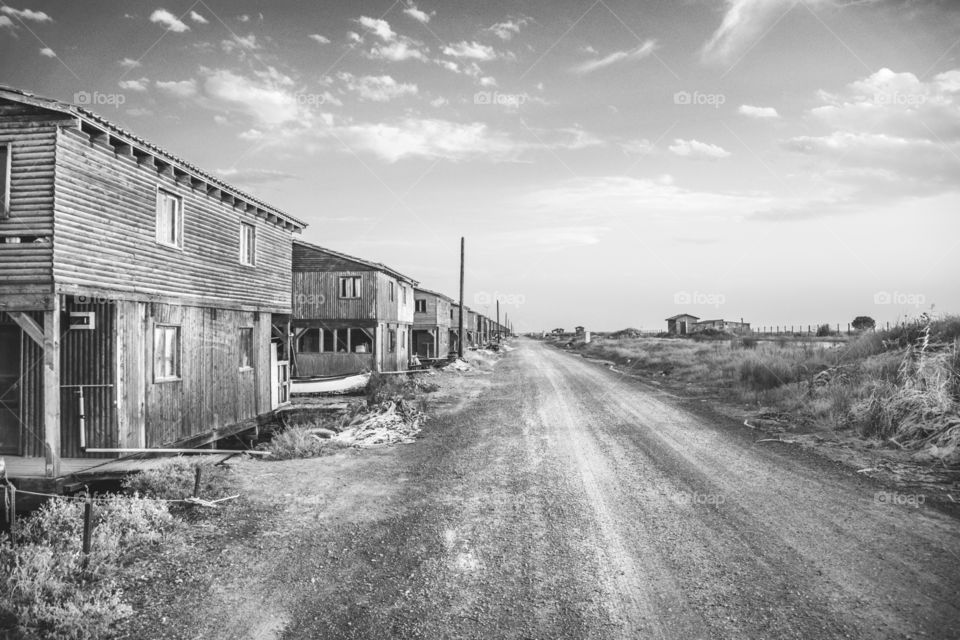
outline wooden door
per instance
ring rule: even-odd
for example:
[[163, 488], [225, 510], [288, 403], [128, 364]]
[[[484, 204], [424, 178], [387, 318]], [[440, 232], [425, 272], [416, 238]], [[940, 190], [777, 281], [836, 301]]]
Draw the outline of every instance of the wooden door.
[[0, 326], [0, 454], [20, 455], [21, 424], [20, 415], [20, 370], [21, 366], [20, 329], [15, 326]]

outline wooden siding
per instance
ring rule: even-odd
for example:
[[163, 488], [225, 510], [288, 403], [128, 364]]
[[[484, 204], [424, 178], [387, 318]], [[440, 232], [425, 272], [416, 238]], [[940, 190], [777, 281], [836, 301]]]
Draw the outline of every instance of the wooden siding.
[[375, 370], [375, 353], [299, 353], [296, 355], [297, 371], [298, 377], [329, 376], [367, 372]]
[[[377, 318], [377, 299], [378, 273], [370, 271], [294, 271], [293, 276], [293, 312], [292, 316], [294, 320], [373, 320]], [[341, 276], [361, 276], [361, 294], [360, 298], [344, 299], [339, 297], [339, 280]]]
[[[172, 297], [190, 304], [250, 310], [289, 312], [292, 233], [169, 177], [149, 165], [139, 165], [134, 157], [121, 155], [102, 142], [94, 142], [76, 128], [62, 129], [57, 137], [53, 272], [59, 292], [103, 291]], [[156, 192], [159, 187], [181, 196], [183, 205], [183, 250], [156, 243]], [[256, 267], [245, 266], [239, 263], [240, 221], [256, 226]], [[115, 297], [129, 299], [129, 294]]]
[[[50, 240], [53, 232], [54, 173], [57, 127], [65, 119], [31, 107], [0, 99], [0, 144], [9, 144], [11, 149], [10, 202], [10, 218], [0, 220], [0, 294], [52, 293], [52, 244]], [[5, 243], [3, 237], [46, 237], [46, 242]]]

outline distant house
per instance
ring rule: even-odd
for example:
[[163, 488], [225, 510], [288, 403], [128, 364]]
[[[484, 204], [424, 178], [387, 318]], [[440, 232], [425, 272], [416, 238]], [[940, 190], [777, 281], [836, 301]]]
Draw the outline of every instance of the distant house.
[[700, 318], [689, 314], [679, 314], [666, 319], [667, 323], [667, 333], [674, 335], [686, 335], [693, 332], [693, 326]]
[[731, 321], [720, 319], [713, 319], [711, 320], [704, 320], [694, 323], [693, 328], [693, 332], [698, 332], [710, 329], [723, 332], [732, 333], [750, 333], [750, 324], [745, 322]]
[[414, 288], [418, 282], [386, 266], [322, 247], [295, 240], [293, 247], [293, 373], [296, 378], [350, 374], [368, 371], [400, 371], [408, 368], [411, 351], [411, 332], [414, 319]]
[[454, 300], [442, 294], [422, 288], [414, 288], [414, 321], [412, 333], [413, 345], [413, 353], [422, 358], [442, 358], [447, 356], [450, 352], [451, 339], [450, 335], [451, 325], [451, 306]]
[[286, 403], [289, 390], [281, 341], [271, 335], [286, 333], [291, 308], [290, 275], [293, 238], [306, 224], [83, 108], [0, 86], [0, 455], [45, 458], [44, 475], [60, 477], [60, 458], [90, 457], [148, 448], [197, 446], [242, 431], [245, 423]]

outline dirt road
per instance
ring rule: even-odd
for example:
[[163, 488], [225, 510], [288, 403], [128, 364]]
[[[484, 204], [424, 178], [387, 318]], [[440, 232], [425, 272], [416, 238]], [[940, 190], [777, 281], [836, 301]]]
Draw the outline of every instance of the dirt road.
[[[268, 524], [235, 539], [221, 555], [245, 559], [216, 575], [176, 623], [185, 637], [382, 638], [957, 638], [960, 634], [960, 528], [957, 521], [912, 496], [896, 494], [853, 472], [776, 442], [754, 443], [759, 436], [738, 425], [700, 417], [683, 406], [599, 366], [530, 341], [522, 341], [489, 374], [464, 379], [476, 395], [442, 411], [415, 445], [287, 463], [247, 463], [248, 491], [264, 498], [245, 507]], [[266, 512], [268, 497], [284, 495], [280, 505]]]

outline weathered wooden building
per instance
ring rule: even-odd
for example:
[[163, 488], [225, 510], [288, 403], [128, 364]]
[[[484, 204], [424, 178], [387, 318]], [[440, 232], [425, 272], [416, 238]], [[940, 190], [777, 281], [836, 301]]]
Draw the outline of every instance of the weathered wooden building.
[[414, 291], [414, 301], [415, 305], [413, 329], [412, 333], [414, 353], [421, 358], [445, 358], [450, 354], [451, 306], [454, 300], [442, 294], [417, 287]]
[[303, 378], [342, 375], [373, 371], [400, 371], [408, 369], [411, 352], [411, 333], [414, 321], [414, 287], [419, 283], [387, 266], [296, 240], [293, 245], [293, 371], [295, 377]]
[[693, 326], [700, 318], [689, 314], [679, 314], [666, 319], [667, 325], [667, 331], [669, 334], [682, 335], [686, 335], [694, 331]]
[[285, 326], [291, 310], [290, 281], [293, 237], [305, 224], [80, 107], [0, 86], [0, 330], [0, 451], [17, 456], [46, 456], [46, 475], [59, 476], [59, 459], [207, 441], [226, 435], [240, 422], [269, 412], [287, 398], [282, 352], [271, 338], [273, 325]]

